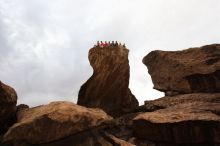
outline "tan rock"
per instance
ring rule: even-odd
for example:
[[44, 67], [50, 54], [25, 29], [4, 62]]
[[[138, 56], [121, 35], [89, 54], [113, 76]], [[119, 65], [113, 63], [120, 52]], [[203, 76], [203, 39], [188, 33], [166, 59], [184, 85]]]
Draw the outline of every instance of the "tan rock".
[[129, 50], [123, 47], [112, 46], [108, 47], [103, 47], [105, 48], [95, 47], [89, 50], [89, 59], [90, 63], [94, 70], [93, 74], [90, 78], [81, 88], [79, 92], [78, 99], [78, 104], [88, 107], [97, 107], [102, 109], [109, 114], [114, 116], [118, 116], [124, 113], [128, 113], [138, 106], [138, 102], [128, 87], [129, 85], [129, 67], [128, 54]]
[[208, 145], [212, 143], [220, 143], [220, 102], [193, 102], [191, 103], [185, 103], [176, 105], [169, 108], [158, 110], [154, 112], [144, 113], [137, 116], [134, 120], [134, 131], [135, 135], [140, 139], [145, 139], [160, 142], [166, 143], [187, 144], [199, 143]]
[[148, 71], [151, 76], [155, 89], [165, 92], [167, 95], [198, 92], [204, 92], [208, 93], [213, 92], [220, 92], [220, 44], [212, 44], [214, 45], [209, 45], [198, 48], [191, 48], [186, 50], [180, 51], [153, 51], [143, 58], [143, 63], [148, 66]]
[[69, 136], [89, 129], [101, 125], [105, 121], [113, 119], [100, 109], [92, 109], [79, 106], [69, 102], [53, 102], [49, 104], [28, 109], [29, 110], [22, 110], [19, 114], [18, 123], [14, 124], [8, 131], [4, 136], [4, 142], [15, 143], [25, 142], [31, 144], [38, 144], [45, 143], [61, 139]]
[[182, 94], [174, 96], [167, 96], [154, 100], [149, 101], [145, 101], [145, 105], [144, 105], [143, 109], [147, 111], [152, 111], [160, 109], [168, 108], [172, 106], [174, 106], [180, 104], [186, 103], [199, 102], [220, 102], [220, 93], [193, 93], [191, 94]]

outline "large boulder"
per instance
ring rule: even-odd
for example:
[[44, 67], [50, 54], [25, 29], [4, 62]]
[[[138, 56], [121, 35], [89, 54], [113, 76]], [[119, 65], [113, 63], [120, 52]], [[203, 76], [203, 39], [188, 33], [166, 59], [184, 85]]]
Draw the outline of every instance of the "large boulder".
[[16, 112], [17, 96], [16, 91], [12, 88], [5, 84], [0, 81], [0, 126], [0, 134], [5, 132], [12, 123], [15, 122]]
[[220, 102], [192, 102], [190, 103], [185, 103], [172, 106], [168, 108], [146, 113], [140, 114], [134, 118], [134, 132], [136, 137], [140, 139], [144, 139], [160, 143], [167, 144], [167, 143], [174, 144], [180, 144], [191, 145], [200, 144], [211, 145], [215, 143], [220, 143]]
[[129, 65], [128, 56], [129, 50], [124, 47], [118, 46], [111, 46], [107, 47], [95, 47], [89, 50], [89, 59], [90, 63], [94, 70], [93, 74], [90, 78], [85, 84], [81, 86], [78, 97], [78, 103], [76, 104], [82, 105], [88, 107], [97, 107], [102, 109], [112, 116], [118, 116], [124, 113], [130, 112], [138, 106], [138, 102], [128, 87], [129, 85], [129, 75], [130, 77], [129, 69]]
[[167, 95], [171, 95], [185, 93], [202, 92], [211, 93], [216, 92], [220, 92], [220, 44], [212, 44], [214, 45], [209, 45], [198, 48], [191, 48], [186, 50], [180, 51], [158, 51], [160, 50], [153, 51], [143, 58], [143, 63], [148, 66], [148, 71], [151, 76], [155, 89], [165, 92]]
[[22, 144], [20, 145], [31, 144], [41, 144], [50, 142], [64, 138], [81, 132], [101, 125], [106, 121], [113, 119], [100, 109], [93, 109], [87, 108], [68, 102], [52, 102], [50, 104], [22, 110], [20, 111], [17, 123], [12, 126], [7, 132], [4, 136], [4, 141], [8, 143], [12, 143], [15, 145]]

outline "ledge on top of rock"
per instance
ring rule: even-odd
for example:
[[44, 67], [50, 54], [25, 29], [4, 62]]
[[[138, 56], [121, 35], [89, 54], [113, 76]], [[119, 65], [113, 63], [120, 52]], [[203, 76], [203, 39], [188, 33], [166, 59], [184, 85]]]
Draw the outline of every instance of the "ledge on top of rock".
[[216, 92], [220, 92], [220, 44], [212, 44], [214, 45], [209, 45], [198, 48], [191, 48], [186, 50], [180, 51], [161, 51], [159, 50], [153, 51], [143, 58], [143, 63], [148, 67], [148, 71], [151, 76], [155, 89], [165, 92], [168, 95], [185, 93], [202, 92], [210, 93]]
[[129, 85], [130, 70], [128, 56], [129, 50], [124, 47], [120, 46], [111, 46], [107, 47], [93, 47], [89, 52], [89, 59], [90, 63], [93, 68], [93, 74], [85, 84], [81, 86], [78, 97], [78, 104], [88, 107], [94, 107], [101, 108], [109, 114], [113, 116], [118, 116], [122, 114], [130, 112], [138, 106], [138, 102], [134, 95], [133, 95], [128, 87]]
[[168, 107], [174, 106], [180, 104], [186, 103], [199, 102], [220, 102], [220, 93], [192, 93], [190, 94], [182, 94], [174, 96], [167, 96], [160, 98], [159, 98], [155, 100], [145, 101], [145, 105], [141, 108], [145, 111], [153, 111], [161, 109], [170, 108]]
[[9, 86], [5, 84], [0, 81], [0, 126], [0, 134], [4, 133], [10, 125], [11, 126], [15, 121], [16, 113], [17, 95], [15, 90]]

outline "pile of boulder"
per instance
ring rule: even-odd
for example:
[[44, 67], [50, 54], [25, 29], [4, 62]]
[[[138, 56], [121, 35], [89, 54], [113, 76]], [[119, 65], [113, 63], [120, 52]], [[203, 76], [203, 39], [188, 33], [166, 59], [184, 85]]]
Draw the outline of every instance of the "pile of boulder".
[[90, 78], [80, 89], [77, 104], [64, 101], [52, 102], [48, 104], [30, 108], [26, 105], [22, 105], [16, 106], [17, 102], [17, 96], [14, 89], [0, 82], [0, 134], [2, 138], [2, 143], [11, 146], [136, 146], [208, 146], [220, 146], [220, 45], [216, 44], [196, 48], [192, 48], [181, 51], [153, 51], [143, 58], [143, 62], [147, 67], [153, 82], [154, 88], [165, 93], [165, 97], [150, 101], [146, 101], [144, 105], [139, 106], [137, 100], [128, 87], [130, 74], [129, 72], [128, 49], [116, 46], [110, 48], [106, 47], [102, 48], [98, 47], [91, 48], [89, 52], [89, 61], [94, 70], [93, 74]]
[[140, 138], [172, 144], [199, 145], [212, 145], [220, 142], [220, 45], [215, 44], [201, 47], [202, 48], [192, 48], [181, 51], [161, 51], [157, 50], [150, 53], [144, 57], [143, 62], [148, 68], [149, 74], [150, 74], [154, 85], [154, 89], [164, 92], [166, 96], [153, 101], [145, 101], [145, 108], [149, 110], [154, 109], [150, 112], [138, 115], [134, 120], [135, 130], [136, 135]]

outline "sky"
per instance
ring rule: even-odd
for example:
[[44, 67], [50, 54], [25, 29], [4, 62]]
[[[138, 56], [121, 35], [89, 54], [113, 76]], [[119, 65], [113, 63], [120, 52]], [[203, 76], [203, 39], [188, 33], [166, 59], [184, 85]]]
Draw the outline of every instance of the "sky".
[[142, 62], [142, 58], [147, 55], [150, 51], [157, 50], [180, 50], [192, 47], [197, 47], [209, 44], [220, 43], [220, 0], [0, 0], [0, 80], [5, 83], [11, 86], [17, 91], [18, 97], [18, 104], [27, 104], [31, 106], [35, 106], [61, 100], [76, 102], [79, 89], [82, 84], [91, 76], [93, 71], [88, 60], [88, 52], [97, 40], [105, 40], [109, 41], [116, 40], [125, 44], [129, 50], [130, 72], [130, 87], [132, 92], [142, 105], [145, 100], [150, 100], [165, 96], [161, 92], [154, 90], [150, 75], [148, 73], [147, 68]]

